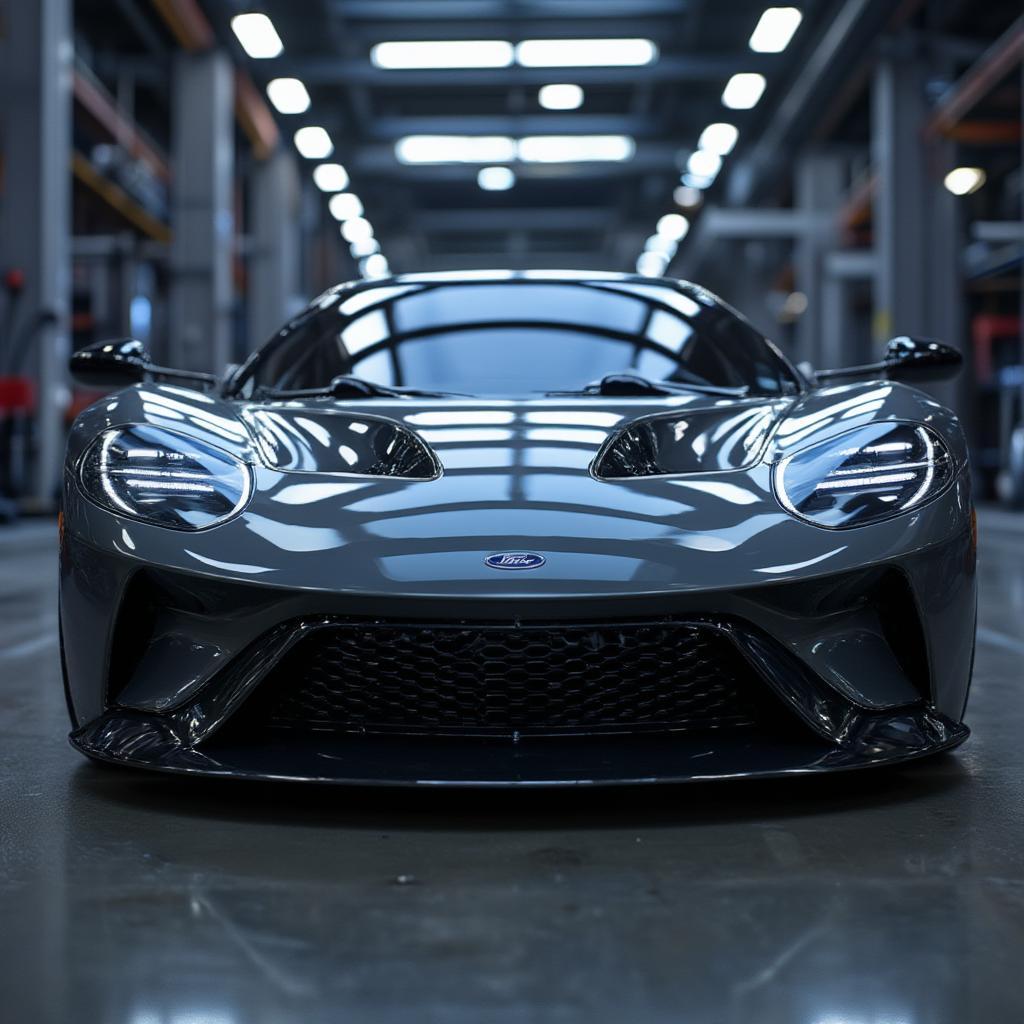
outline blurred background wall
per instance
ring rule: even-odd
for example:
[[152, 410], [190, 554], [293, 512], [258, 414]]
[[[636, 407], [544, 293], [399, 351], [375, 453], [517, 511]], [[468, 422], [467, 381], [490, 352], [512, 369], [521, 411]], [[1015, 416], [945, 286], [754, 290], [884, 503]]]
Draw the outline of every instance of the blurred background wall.
[[795, 359], [825, 367], [870, 361], [892, 334], [934, 335], [964, 350], [968, 372], [939, 396], [956, 405], [970, 432], [981, 495], [1024, 504], [1022, 301], [1022, 107], [1024, 20], [1017, 2], [952, 0], [806, 0], [794, 6], [768, 7], [763, 0], [423, 0], [0, 0], [0, 516], [53, 508], [65, 427], [94, 395], [74, 389], [65, 372], [67, 353], [96, 339], [130, 335], [143, 339], [160, 362], [216, 370], [241, 359], [319, 291], [343, 279], [428, 270], [578, 268], [688, 277], [722, 294]]

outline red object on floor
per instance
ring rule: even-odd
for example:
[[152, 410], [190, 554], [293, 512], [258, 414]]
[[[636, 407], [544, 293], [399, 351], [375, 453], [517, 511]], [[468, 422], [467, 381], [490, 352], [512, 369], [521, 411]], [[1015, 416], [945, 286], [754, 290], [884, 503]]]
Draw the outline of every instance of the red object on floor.
[[35, 390], [33, 382], [30, 378], [18, 376], [0, 376], [0, 413], [25, 412], [32, 412], [35, 408]]
[[18, 268], [11, 268], [4, 275], [3, 282], [6, 289], [10, 292], [20, 292], [24, 289], [25, 283], [25, 276], [23, 271]]
[[972, 318], [971, 324], [975, 377], [978, 383], [990, 383], [993, 376], [993, 366], [992, 349], [995, 342], [1001, 338], [1016, 338], [1020, 333], [1020, 317], [1014, 314], [978, 314]]

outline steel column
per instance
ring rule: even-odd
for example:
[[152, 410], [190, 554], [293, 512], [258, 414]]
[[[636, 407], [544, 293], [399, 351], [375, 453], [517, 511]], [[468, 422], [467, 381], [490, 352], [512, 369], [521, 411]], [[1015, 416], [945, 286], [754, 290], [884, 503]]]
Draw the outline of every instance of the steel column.
[[[922, 59], [896, 46], [881, 59], [874, 78], [872, 96], [872, 152], [878, 181], [873, 200], [873, 224], [876, 258], [873, 331], [876, 347], [896, 333], [937, 337], [963, 349], [963, 290], [959, 265], [961, 246], [958, 203], [942, 184], [944, 173], [953, 165], [952, 144], [942, 139], [925, 140], [920, 129], [930, 116], [926, 94], [927, 66]], [[955, 402], [952, 386], [933, 389], [944, 401]]]
[[25, 288], [13, 338], [5, 339], [4, 357], [11, 357], [12, 340], [23, 353], [15, 367], [6, 359], [0, 373], [22, 371], [34, 377], [38, 390], [36, 453], [32, 493], [41, 506], [52, 506], [58, 484], [64, 443], [62, 416], [67, 403], [68, 312], [70, 296], [70, 259], [71, 31], [70, 0], [36, 0], [5, 4], [0, 21], [0, 136], [2, 140], [4, 171], [0, 197], [0, 273], [16, 268], [24, 272]]
[[841, 203], [845, 184], [845, 161], [840, 157], [831, 153], [811, 152], [801, 157], [797, 165], [795, 179], [796, 204], [799, 210], [809, 218], [814, 226], [796, 238], [795, 252], [796, 286], [807, 296], [807, 308], [796, 324], [796, 359], [807, 360], [818, 366], [827, 365], [824, 360], [826, 350], [832, 358], [843, 349], [837, 338], [829, 338], [828, 334], [840, 331], [833, 309], [826, 317], [823, 293], [824, 279], [824, 262], [827, 251], [836, 245], [837, 231], [835, 212]]
[[228, 56], [214, 50], [206, 53], [177, 55], [175, 62], [173, 100], [174, 189], [172, 207], [171, 290], [170, 303], [171, 327], [169, 358], [174, 364], [187, 369], [220, 371], [231, 359], [231, 346], [234, 136], [234, 73]]
[[283, 148], [253, 167], [251, 197], [253, 214], [248, 283], [248, 346], [250, 350], [266, 341], [301, 304], [299, 275], [300, 267], [300, 186], [295, 156]]

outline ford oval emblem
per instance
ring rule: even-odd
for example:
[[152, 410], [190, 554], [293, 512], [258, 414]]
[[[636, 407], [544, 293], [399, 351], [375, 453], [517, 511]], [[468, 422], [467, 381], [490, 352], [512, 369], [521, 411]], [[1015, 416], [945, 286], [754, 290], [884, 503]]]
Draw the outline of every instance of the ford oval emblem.
[[539, 568], [545, 564], [546, 560], [544, 556], [533, 552], [502, 552], [488, 555], [484, 560], [488, 567], [501, 570], [526, 570]]

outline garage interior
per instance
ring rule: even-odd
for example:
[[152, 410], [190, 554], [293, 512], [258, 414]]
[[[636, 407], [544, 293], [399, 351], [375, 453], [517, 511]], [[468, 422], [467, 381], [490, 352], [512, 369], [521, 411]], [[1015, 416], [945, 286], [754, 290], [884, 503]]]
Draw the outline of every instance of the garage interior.
[[[802, 0], [784, 8], [743, 0], [0, 0], [0, 920], [2, 1020], [110, 1024], [275, 1024], [282, 1021], [687, 1021], [729, 1024], [929, 1024], [1024, 1021], [1024, 747], [1024, 287], [1024, 14], [1013, 0]], [[967, 745], [902, 769], [821, 777], [600, 790], [400, 791], [182, 779], [102, 769], [70, 749], [58, 649], [56, 557], [61, 466], [70, 422], [101, 395], [72, 382], [69, 354], [104, 338], [140, 338], [158, 364], [219, 373], [240, 362], [324, 290], [344, 280], [493, 269], [619, 271], [697, 281], [739, 309], [796, 363], [825, 368], [873, 363], [893, 334], [938, 338], [964, 353], [962, 375], [929, 390], [958, 414], [969, 438], [978, 511], [980, 604]]]

